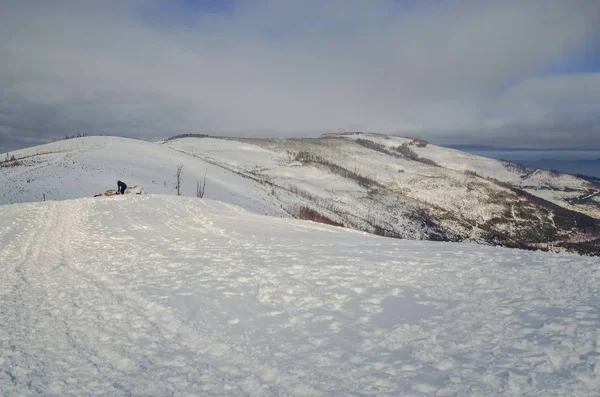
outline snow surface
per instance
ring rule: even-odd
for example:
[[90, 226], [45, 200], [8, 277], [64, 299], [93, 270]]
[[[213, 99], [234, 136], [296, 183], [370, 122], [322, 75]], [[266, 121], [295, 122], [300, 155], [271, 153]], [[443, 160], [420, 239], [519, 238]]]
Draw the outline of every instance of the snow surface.
[[86, 137], [65, 140], [12, 152], [16, 158], [22, 158], [23, 166], [0, 169], [0, 204], [41, 201], [45, 194], [46, 200], [60, 200], [94, 196], [116, 187], [117, 180], [122, 180], [130, 186], [137, 185], [147, 193], [162, 194], [175, 194], [175, 173], [178, 165], [183, 165], [182, 184], [182, 195], [196, 196], [196, 182], [202, 182], [206, 172], [206, 197], [243, 207], [256, 213], [280, 216], [285, 214], [278, 203], [269, 195], [266, 187], [197, 158], [156, 143], [117, 137]]
[[444, 396], [469, 395], [592, 396], [600, 389], [600, 259], [450, 243], [417, 242], [388, 239], [314, 223], [256, 215], [235, 206], [209, 200], [171, 196], [150, 195], [91, 198], [0, 206], [0, 395], [69, 395], [154, 396], [177, 395], [228, 396]]

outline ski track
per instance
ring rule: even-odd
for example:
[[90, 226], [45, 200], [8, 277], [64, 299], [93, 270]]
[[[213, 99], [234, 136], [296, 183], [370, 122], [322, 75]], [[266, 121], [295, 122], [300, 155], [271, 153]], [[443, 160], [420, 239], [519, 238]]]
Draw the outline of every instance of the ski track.
[[235, 396], [336, 396], [595, 395], [600, 388], [600, 262], [596, 259], [567, 255], [555, 255], [461, 244], [400, 241], [304, 222], [256, 216], [233, 206], [210, 201], [163, 196], [121, 197], [0, 206], [0, 395], [64, 395], [159, 396], [172, 395]]

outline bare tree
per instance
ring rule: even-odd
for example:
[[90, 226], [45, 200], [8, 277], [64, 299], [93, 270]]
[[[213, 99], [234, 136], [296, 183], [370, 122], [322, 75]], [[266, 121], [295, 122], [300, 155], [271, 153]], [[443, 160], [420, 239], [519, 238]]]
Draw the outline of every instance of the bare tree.
[[197, 187], [196, 196], [199, 198], [203, 198], [205, 193], [206, 181], [207, 170], [205, 170], [205, 174], [201, 185], [199, 181], [197, 181]]
[[296, 154], [295, 152], [290, 150], [286, 150], [287, 163], [289, 164], [290, 163], [295, 160]]
[[175, 181], [175, 187], [178, 196], [181, 196], [181, 179], [183, 167], [183, 165], [178, 165], [177, 168], [175, 176], [176, 180]]

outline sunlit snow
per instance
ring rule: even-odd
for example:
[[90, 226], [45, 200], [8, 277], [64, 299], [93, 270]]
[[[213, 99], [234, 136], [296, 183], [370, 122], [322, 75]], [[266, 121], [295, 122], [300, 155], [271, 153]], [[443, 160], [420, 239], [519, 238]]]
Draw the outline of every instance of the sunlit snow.
[[573, 255], [540, 253], [464, 244], [423, 242], [389, 239], [315, 223], [256, 215], [236, 206], [205, 199], [155, 195], [130, 195], [0, 206], [0, 395], [221, 396], [383, 396], [528, 395], [593, 396], [600, 388], [600, 259]]

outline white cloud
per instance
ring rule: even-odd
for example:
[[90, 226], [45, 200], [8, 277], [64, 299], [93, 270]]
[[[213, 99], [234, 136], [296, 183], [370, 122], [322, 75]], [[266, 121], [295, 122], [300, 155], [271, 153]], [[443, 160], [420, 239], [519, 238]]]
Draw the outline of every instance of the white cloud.
[[[562, 113], [584, 117], [597, 96], [580, 89], [597, 82], [597, 75], [535, 79], [535, 74], [549, 62], [557, 61], [585, 47], [600, 25], [600, 5], [593, 0], [476, 2], [452, 1], [400, 2], [388, 0], [277, 1], [273, 0], [240, 1], [232, 12], [217, 14], [173, 7], [172, 1], [67, 1], [48, 2], [0, 0], [0, 47], [9, 60], [0, 64], [0, 103], [18, 104], [20, 111], [4, 110], [0, 117], [25, 136], [32, 133], [17, 126], [23, 124], [41, 137], [81, 132], [106, 132], [136, 134], [153, 138], [184, 132], [246, 134], [303, 133], [351, 128], [389, 132], [433, 131], [442, 136], [465, 130], [493, 134], [490, 124], [543, 126], [547, 115]], [[44, 113], [45, 124], [20, 120], [35, 111]], [[538, 128], [530, 128], [531, 133], [540, 134]], [[548, 89], [554, 99], [547, 102]]]

